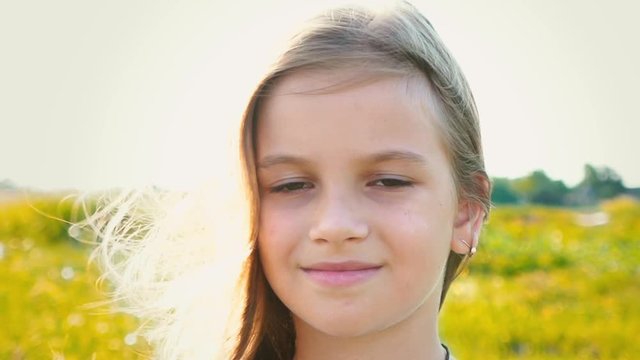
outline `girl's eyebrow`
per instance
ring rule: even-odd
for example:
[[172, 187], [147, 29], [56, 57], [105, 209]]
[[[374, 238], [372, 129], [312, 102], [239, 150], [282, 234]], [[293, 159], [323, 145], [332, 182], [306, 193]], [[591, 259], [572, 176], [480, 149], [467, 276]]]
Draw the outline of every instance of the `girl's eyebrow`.
[[274, 166], [279, 165], [285, 164], [300, 165], [308, 165], [312, 162], [301, 157], [290, 155], [270, 155], [266, 156], [259, 161], [257, 166], [259, 169], [263, 169]]
[[427, 165], [427, 159], [423, 156], [417, 153], [411, 151], [401, 150], [390, 150], [373, 154], [365, 159], [366, 162], [377, 163], [385, 162], [390, 161], [404, 161], [416, 164], [417, 165]]
[[[425, 157], [415, 152], [403, 150], [389, 150], [371, 154], [359, 159], [358, 162], [365, 163], [379, 163], [391, 161], [404, 161], [424, 166], [427, 165], [427, 161]], [[304, 166], [309, 166], [312, 162], [302, 157], [290, 155], [269, 155], [261, 159], [258, 163], [258, 168], [263, 169], [278, 165], [286, 164]]]

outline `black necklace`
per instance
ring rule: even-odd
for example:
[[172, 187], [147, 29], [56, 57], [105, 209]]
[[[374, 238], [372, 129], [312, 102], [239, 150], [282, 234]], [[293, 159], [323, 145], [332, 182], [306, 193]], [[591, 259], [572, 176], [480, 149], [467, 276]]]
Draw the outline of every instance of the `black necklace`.
[[447, 346], [443, 344], [441, 344], [444, 348], [446, 352], [445, 356], [445, 360], [450, 360], [450, 354], [449, 350]]

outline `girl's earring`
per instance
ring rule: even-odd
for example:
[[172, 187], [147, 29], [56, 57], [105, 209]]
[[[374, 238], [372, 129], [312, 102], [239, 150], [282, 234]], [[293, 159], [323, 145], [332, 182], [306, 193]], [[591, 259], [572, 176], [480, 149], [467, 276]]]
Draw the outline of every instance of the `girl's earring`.
[[476, 253], [477, 249], [475, 246], [471, 246], [469, 243], [462, 239], [459, 240], [466, 245], [469, 249], [467, 256], [465, 256], [458, 268], [453, 278], [455, 279], [456, 278], [463, 272], [471, 258]]
[[462, 239], [459, 240], [464, 243], [469, 249], [468, 257], [473, 257], [477, 251], [477, 249], [476, 247], [471, 245], [464, 240]]

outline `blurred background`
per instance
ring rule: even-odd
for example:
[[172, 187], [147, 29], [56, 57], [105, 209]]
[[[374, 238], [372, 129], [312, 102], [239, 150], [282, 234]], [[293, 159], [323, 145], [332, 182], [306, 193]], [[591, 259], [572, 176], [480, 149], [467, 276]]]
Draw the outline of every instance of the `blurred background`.
[[[91, 247], [69, 238], [67, 223], [54, 219], [78, 220], [83, 216], [74, 205], [74, 195], [127, 187], [157, 186], [182, 192], [224, 175], [232, 166], [238, 120], [253, 86], [296, 24], [328, 5], [329, 1], [196, 1], [186, 2], [109, 1], [0, 2], [0, 226], [0, 358], [21, 359], [142, 358], [149, 348], [135, 333], [136, 319], [83, 305], [105, 299], [95, 282], [99, 273], [87, 260]], [[634, 19], [640, 8], [634, 1], [432, 1], [422, 0], [413, 2], [429, 18], [462, 67], [470, 83], [479, 108], [487, 168], [494, 181], [494, 209], [471, 267], [453, 286], [442, 314], [441, 335], [459, 359], [635, 359], [640, 350], [636, 337], [640, 330], [640, 169], [637, 159], [640, 124], [636, 100], [640, 78], [640, 24]]]

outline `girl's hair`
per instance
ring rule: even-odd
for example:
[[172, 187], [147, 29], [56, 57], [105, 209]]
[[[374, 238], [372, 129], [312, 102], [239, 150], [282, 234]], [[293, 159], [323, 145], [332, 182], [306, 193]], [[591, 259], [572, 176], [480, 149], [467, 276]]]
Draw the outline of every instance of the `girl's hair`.
[[[354, 80], [389, 75], [404, 76], [427, 81], [433, 95], [424, 93], [422, 101], [434, 111], [450, 162], [458, 197], [475, 202], [483, 208], [485, 220], [490, 210], [490, 193], [488, 177], [484, 169], [477, 112], [473, 97], [464, 75], [428, 20], [408, 2], [400, 2], [389, 8], [377, 10], [352, 6], [333, 9], [313, 19], [307, 27], [292, 39], [290, 45], [258, 85], [245, 112], [241, 131], [242, 156], [251, 203], [251, 242], [253, 246], [248, 265], [247, 293], [248, 299], [244, 312], [239, 341], [233, 359], [290, 359], [294, 354], [295, 332], [289, 311], [279, 300], [267, 282], [261, 266], [257, 239], [259, 220], [259, 193], [255, 161], [255, 137], [260, 105], [281, 79], [294, 73], [310, 70], [346, 70], [355, 74]], [[451, 251], [447, 262], [440, 302], [441, 306], [465, 256]]]
[[[258, 184], [255, 165], [255, 129], [261, 103], [282, 78], [301, 71], [314, 70], [353, 72], [355, 81], [390, 75], [426, 81], [431, 90], [418, 96], [434, 113], [449, 159], [458, 197], [475, 202], [483, 208], [486, 219], [490, 209], [488, 178], [484, 169], [477, 112], [472, 94], [460, 69], [428, 21], [409, 3], [401, 2], [388, 9], [374, 10], [361, 7], [344, 7], [331, 10], [316, 18], [292, 40], [289, 46], [256, 88], [245, 111], [242, 123], [239, 149], [242, 161], [237, 173], [224, 175], [247, 197], [243, 203], [234, 196], [237, 192], [222, 184], [208, 183], [201, 189], [184, 194], [144, 191], [122, 192], [114, 199], [103, 200], [93, 215], [70, 230], [77, 237], [82, 237], [83, 225], [88, 225], [99, 240], [92, 256], [101, 266], [104, 279], [109, 280], [113, 302], [119, 305], [118, 309], [132, 314], [143, 320], [141, 332], [153, 346], [156, 358], [169, 359], [213, 358], [217, 355], [227, 359], [290, 359], [294, 354], [295, 334], [290, 313], [273, 292], [263, 273], [257, 239], [260, 209]], [[441, 306], [465, 256], [450, 252], [447, 262], [440, 302]]]

